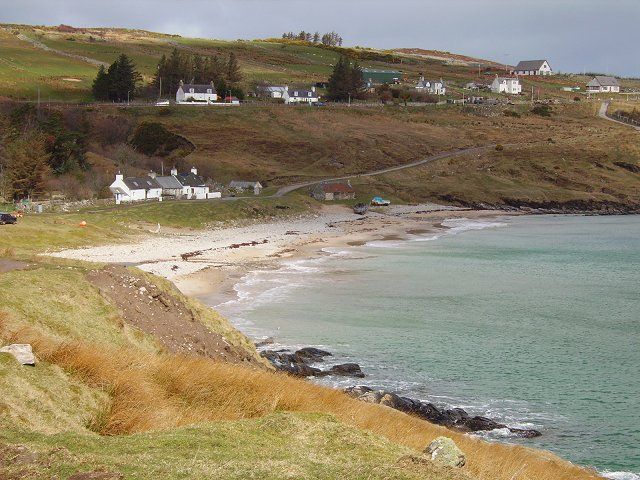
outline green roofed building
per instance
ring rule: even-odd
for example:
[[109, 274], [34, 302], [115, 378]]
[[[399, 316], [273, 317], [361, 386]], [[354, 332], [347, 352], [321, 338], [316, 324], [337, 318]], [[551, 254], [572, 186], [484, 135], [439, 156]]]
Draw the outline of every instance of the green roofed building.
[[364, 81], [369, 88], [374, 85], [386, 84], [392, 84], [397, 83], [402, 80], [402, 72], [393, 70], [380, 70], [364, 68], [362, 69]]

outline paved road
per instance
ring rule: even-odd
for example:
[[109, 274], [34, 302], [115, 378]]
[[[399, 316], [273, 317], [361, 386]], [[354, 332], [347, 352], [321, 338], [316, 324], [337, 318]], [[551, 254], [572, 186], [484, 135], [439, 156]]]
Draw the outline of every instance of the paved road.
[[608, 107], [609, 107], [609, 103], [610, 102], [606, 101], [601, 104], [598, 116], [609, 121], [613, 122], [633, 128], [638, 131], [640, 131], [640, 127], [635, 126], [612, 118], [607, 115]]
[[[493, 144], [485, 146], [463, 149], [446, 152], [438, 154], [410, 163], [401, 165], [359, 174], [355, 174], [339, 177], [320, 179], [291, 185], [282, 187], [272, 196], [277, 197], [281, 197], [298, 189], [311, 186], [323, 182], [330, 182], [339, 181], [362, 177], [368, 177], [380, 175], [411, 168], [439, 160], [449, 158], [471, 154], [477, 154], [492, 149], [497, 145]], [[504, 146], [514, 146], [514, 144]]]

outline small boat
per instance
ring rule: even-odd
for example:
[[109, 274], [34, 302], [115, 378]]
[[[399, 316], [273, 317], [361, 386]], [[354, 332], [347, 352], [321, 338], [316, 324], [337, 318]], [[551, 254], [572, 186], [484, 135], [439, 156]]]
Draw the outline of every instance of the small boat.
[[353, 212], [357, 214], [362, 215], [366, 214], [369, 208], [369, 206], [363, 203], [358, 203], [353, 206]]
[[371, 205], [374, 206], [389, 206], [391, 202], [388, 200], [383, 199], [382, 197], [376, 196], [371, 200]]

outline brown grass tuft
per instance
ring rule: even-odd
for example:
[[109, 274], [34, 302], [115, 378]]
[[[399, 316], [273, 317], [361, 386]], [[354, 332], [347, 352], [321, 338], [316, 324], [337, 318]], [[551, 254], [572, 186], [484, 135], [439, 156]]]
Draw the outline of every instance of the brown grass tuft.
[[395, 442], [420, 450], [437, 436], [444, 435], [452, 437], [468, 457], [468, 471], [481, 480], [567, 480], [599, 478], [593, 474], [562, 460], [550, 453], [517, 446], [489, 443], [434, 425], [383, 406], [365, 403], [348, 397], [339, 391], [281, 374], [203, 359], [148, 354], [128, 349], [114, 349], [74, 342], [56, 342], [29, 328], [8, 332], [0, 315], [0, 335], [13, 340], [32, 344], [39, 358], [55, 364], [92, 386], [102, 388], [111, 396], [111, 402], [107, 410], [92, 422], [91, 427], [103, 435], [118, 435], [173, 427], [207, 421], [228, 420], [259, 417], [275, 411], [318, 412], [333, 414], [343, 422], [382, 435]]

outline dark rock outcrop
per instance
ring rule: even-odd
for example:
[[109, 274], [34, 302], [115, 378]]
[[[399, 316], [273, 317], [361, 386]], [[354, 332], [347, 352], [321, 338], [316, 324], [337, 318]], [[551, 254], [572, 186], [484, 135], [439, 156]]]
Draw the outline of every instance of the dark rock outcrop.
[[334, 375], [339, 376], [348, 376], [358, 378], [362, 378], [365, 376], [358, 364], [354, 363], [336, 364], [325, 370], [310, 365], [310, 363], [316, 363], [324, 361], [324, 357], [333, 355], [329, 352], [311, 347], [307, 347], [293, 352], [286, 350], [266, 350], [261, 352], [261, 356], [267, 359], [277, 370], [282, 371], [295, 376], [304, 377], [314, 376], [318, 377]]
[[542, 432], [532, 429], [522, 429], [512, 428], [488, 418], [480, 416], [470, 416], [463, 408], [441, 409], [429, 402], [423, 402], [382, 390], [377, 390], [364, 386], [346, 388], [344, 392], [355, 398], [371, 403], [381, 404], [439, 425], [445, 426], [459, 431], [466, 432], [488, 431], [497, 429], [508, 428], [510, 432], [523, 438], [531, 438], [540, 436]]

